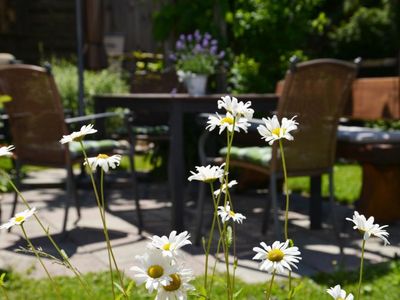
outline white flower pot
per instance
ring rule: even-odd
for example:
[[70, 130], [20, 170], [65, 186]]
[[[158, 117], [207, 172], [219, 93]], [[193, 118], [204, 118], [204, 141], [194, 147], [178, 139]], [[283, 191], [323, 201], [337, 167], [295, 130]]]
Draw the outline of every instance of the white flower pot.
[[184, 81], [189, 95], [194, 96], [200, 96], [205, 95], [206, 91], [207, 79], [207, 75], [197, 74], [189, 74], [191, 75], [185, 77]]

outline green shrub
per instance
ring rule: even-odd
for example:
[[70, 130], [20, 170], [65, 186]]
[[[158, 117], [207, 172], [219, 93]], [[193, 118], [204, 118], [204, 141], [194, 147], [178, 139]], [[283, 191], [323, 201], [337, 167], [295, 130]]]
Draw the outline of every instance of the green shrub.
[[[129, 86], [123, 75], [114, 71], [106, 69], [99, 71], [84, 71], [84, 94], [86, 110], [86, 113], [93, 113], [93, 96], [97, 94], [114, 93], [124, 93], [129, 92]], [[76, 63], [71, 60], [51, 58], [51, 61], [53, 73], [63, 102], [64, 108], [69, 109], [73, 112], [78, 112], [78, 102], [77, 98], [78, 92], [78, 76]]]

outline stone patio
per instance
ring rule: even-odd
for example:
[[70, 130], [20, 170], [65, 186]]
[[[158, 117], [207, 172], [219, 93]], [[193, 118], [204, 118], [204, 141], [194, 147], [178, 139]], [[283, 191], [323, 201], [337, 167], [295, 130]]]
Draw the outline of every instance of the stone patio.
[[[48, 225], [55, 238], [70, 257], [73, 264], [83, 273], [103, 271], [107, 270], [107, 252], [93, 192], [89, 189], [79, 189], [79, 195], [82, 205], [82, 219], [74, 226], [77, 215], [74, 208], [70, 209], [69, 226], [70, 232], [66, 239], [61, 239], [60, 233], [64, 212], [65, 191], [59, 186], [64, 174], [63, 170], [48, 169], [44, 171], [32, 172], [28, 180], [36, 182], [53, 182], [55, 187], [47, 185], [40, 188], [24, 190], [23, 194], [30, 204], [38, 209], [39, 217]], [[142, 236], [138, 235], [131, 186], [121, 183], [108, 189], [106, 197], [110, 210], [106, 213], [114, 250], [120, 267], [129, 276], [129, 269], [134, 263], [135, 255], [143, 253], [149, 236], [169, 234], [170, 228], [170, 203], [168, 197], [168, 191], [166, 183], [143, 182], [139, 185], [145, 225], [145, 230]], [[302, 253], [303, 258], [296, 275], [310, 275], [320, 272], [330, 272], [337, 268], [340, 261], [339, 251], [333, 230], [329, 222], [324, 222], [323, 230], [309, 230], [308, 209], [308, 198], [292, 195], [289, 232]], [[264, 281], [267, 275], [258, 270], [258, 263], [251, 260], [253, 253], [252, 248], [264, 240], [268, 245], [274, 241], [271, 229], [266, 236], [261, 235], [260, 229], [264, 204], [267, 194], [254, 191], [243, 194], [233, 194], [236, 209], [247, 217], [243, 225], [237, 227], [237, 250], [239, 261], [238, 276], [248, 282]], [[18, 228], [14, 228], [9, 234], [5, 230], [0, 233], [0, 268], [16, 270], [34, 277], [42, 277], [44, 273], [33, 256], [15, 252], [18, 246], [27, 246]], [[336, 204], [336, 209], [343, 239], [345, 256], [343, 262], [347, 269], [358, 268], [361, 241], [358, 232], [353, 231], [351, 224], [343, 219], [351, 216], [353, 211], [351, 207]], [[400, 255], [400, 222], [389, 226], [391, 246], [383, 247], [381, 240], [375, 238], [368, 241], [365, 256], [368, 263], [376, 263], [391, 259], [396, 255]], [[198, 276], [203, 273], [204, 258], [202, 247], [193, 245], [184, 247], [186, 255], [185, 260]], [[47, 253], [56, 254], [34, 220], [30, 220], [26, 225], [27, 232], [35, 246], [41, 246]], [[189, 230], [193, 229], [195, 207], [194, 203], [196, 186], [193, 182], [187, 193], [186, 224]], [[3, 212], [2, 223], [9, 218], [13, 197], [13, 193], [5, 193], [1, 199]], [[53, 274], [62, 275], [72, 274], [66, 268], [48, 261], [47, 265]], [[206, 208], [205, 223], [211, 219], [211, 204]], [[324, 220], [328, 221], [329, 204], [324, 202]], [[19, 204], [17, 211], [24, 210], [23, 204]], [[218, 269], [223, 272], [224, 266], [218, 263]]]

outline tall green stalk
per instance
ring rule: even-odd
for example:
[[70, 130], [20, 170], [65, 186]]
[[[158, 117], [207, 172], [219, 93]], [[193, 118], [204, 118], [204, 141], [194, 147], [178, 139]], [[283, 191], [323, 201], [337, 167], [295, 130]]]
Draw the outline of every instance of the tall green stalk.
[[271, 295], [272, 287], [274, 280], [276, 272], [276, 270], [274, 270], [272, 274], [271, 280], [270, 281], [269, 288], [267, 290], [266, 295], [266, 299], [269, 300]]
[[[107, 248], [117, 274], [124, 297], [128, 300], [128, 295], [127, 295], [122, 276], [117, 264], [110, 240], [107, 226], [105, 218], [105, 214], [102, 209], [102, 201], [99, 196], [94, 178], [93, 172], [91, 168], [89, 163], [87, 154], [84, 148], [83, 142], [80, 140], [81, 149], [84, 156], [84, 160], [87, 164], [88, 168], [87, 168], [94, 192], [101, 219], [103, 228], [103, 232], [105, 237], [106, 243]], [[110, 273], [114, 269], [110, 263], [109, 269], [110, 267]], [[113, 282], [110, 284], [114, 284]]]
[[61, 299], [59, 287], [58, 286], [50, 274], [48, 270], [42, 260], [42, 259], [34, 246], [28, 236], [24, 228], [23, 223], [21, 223], [20, 226], [21, 229], [25, 239], [27, 242], [30, 248], [38, 260], [45, 272], [47, 276], [52, 284], [55, 291], [58, 299]]
[[285, 157], [282, 142], [282, 140], [279, 140], [279, 144], [281, 156], [283, 170], [284, 180], [285, 192], [286, 196], [285, 215], [284, 231], [285, 241], [289, 239], [288, 234], [288, 222], [289, 202], [289, 196], [287, 174]]
[[[285, 208], [285, 216], [284, 231], [285, 241], [289, 240], [288, 229], [288, 223], [289, 203], [289, 198], [288, 179], [287, 172], [286, 163], [283, 146], [282, 141], [280, 138], [279, 143], [283, 171], [284, 179], [284, 186], [286, 199]], [[292, 275], [290, 270], [289, 273], [289, 277], [288, 275], [289, 285], [289, 299], [291, 299], [292, 291], [291, 293], [292, 287]], [[292, 241], [290, 239], [290, 245], [292, 248], [293, 244]]]
[[[101, 203], [103, 212], [103, 216], [105, 223], [106, 221], [105, 212], [105, 208], [104, 189], [104, 172], [102, 168], [101, 169], [100, 190], [101, 199]], [[108, 261], [110, 268], [110, 279], [112, 284], [111, 285], [112, 289], [113, 299], [116, 299], [115, 288], [113, 282], [113, 275], [112, 260], [111, 256], [110, 251], [106, 251], [108, 252]]]
[[358, 285], [357, 300], [360, 300], [361, 298], [361, 290], [363, 274], [363, 270], [364, 256], [366, 240], [363, 239], [362, 248], [361, 258], [360, 265], [359, 281]]
[[[36, 214], [32, 214], [37, 222], [47, 237], [62, 259], [65, 264], [74, 274], [79, 281], [81, 285], [84, 289], [87, 294], [90, 295], [92, 294], [91, 288], [88, 284], [82, 277], [78, 270], [73, 266], [69, 259], [65, 254], [65, 253], [58, 245], [52, 237], [39, 218]], [[25, 198], [19, 190], [15, 185], [12, 180], [7, 173], [3, 172], [2, 173], [7, 176], [8, 180], [9, 183], [22, 201], [25, 206], [29, 209], [31, 209], [31, 207]]]

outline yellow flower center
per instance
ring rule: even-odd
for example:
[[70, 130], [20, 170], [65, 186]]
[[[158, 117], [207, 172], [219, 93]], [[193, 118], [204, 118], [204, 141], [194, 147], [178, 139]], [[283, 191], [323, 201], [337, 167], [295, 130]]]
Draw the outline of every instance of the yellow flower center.
[[230, 210], [229, 213], [230, 218], [231, 217], [235, 217], [235, 215], [234, 211]]
[[96, 157], [99, 159], [107, 159], [110, 157], [108, 155], [104, 154], [100, 154]]
[[275, 262], [281, 261], [283, 259], [284, 255], [283, 251], [282, 251], [279, 249], [272, 249], [267, 255], [268, 260]]
[[161, 266], [157, 265], [153, 265], [149, 267], [147, 271], [148, 275], [152, 278], [158, 278], [162, 276], [164, 272], [163, 268]]
[[25, 218], [24, 216], [17, 216], [19, 217], [15, 217], [15, 222], [21, 223], [22, 222], [26, 219]]
[[168, 243], [166, 244], [162, 247], [163, 249], [164, 250], [169, 251], [171, 246], [171, 245], [172, 244]]
[[278, 127], [279, 128], [276, 128], [272, 130], [272, 134], [279, 136], [280, 136], [281, 131], [283, 135], [284, 134], [285, 134], [286, 129]]
[[173, 280], [167, 286], [163, 286], [163, 288], [167, 291], [172, 292], [170, 291], [175, 291], [179, 289], [181, 285], [181, 279], [179, 275], [177, 274], [173, 274], [169, 277]]
[[221, 122], [221, 125], [225, 123], [229, 123], [227, 124], [232, 125], [234, 124], [234, 119], [230, 117], [226, 117], [222, 118], [220, 122]]

